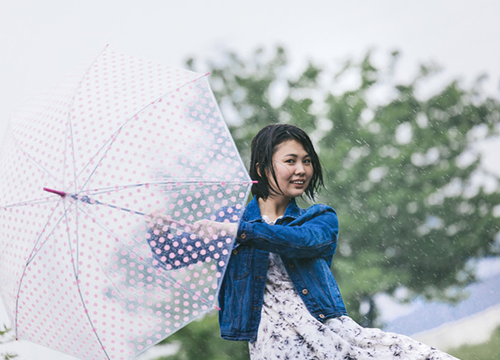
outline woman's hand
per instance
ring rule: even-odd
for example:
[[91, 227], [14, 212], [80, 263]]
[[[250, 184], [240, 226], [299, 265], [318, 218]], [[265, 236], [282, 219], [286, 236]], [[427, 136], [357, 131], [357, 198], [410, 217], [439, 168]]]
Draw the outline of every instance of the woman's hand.
[[149, 229], [155, 235], [162, 236], [173, 226], [175, 229], [178, 226], [184, 227], [185, 231], [195, 234], [199, 237], [207, 237], [211, 238], [214, 236], [235, 236], [238, 229], [238, 223], [221, 222], [213, 221], [205, 219], [197, 221], [192, 224], [181, 224], [171, 218], [160, 211], [155, 211], [145, 216], [145, 220]]
[[145, 216], [145, 220], [149, 229], [156, 235], [160, 235], [164, 234], [168, 231], [170, 226], [173, 221], [168, 218], [165, 214], [160, 211], [155, 211]]
[[198, 221], [193, 224], [191, 231], [198, 233], [199, 236], [211, 237], [215, 235], [219, 236], [235, 236], [238, 229], [238, 223], [220, 222], [204, 219]]

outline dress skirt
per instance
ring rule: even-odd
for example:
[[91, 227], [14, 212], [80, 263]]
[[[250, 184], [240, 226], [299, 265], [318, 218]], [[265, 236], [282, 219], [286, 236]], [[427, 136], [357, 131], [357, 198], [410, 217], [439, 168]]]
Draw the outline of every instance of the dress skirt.
[[252, 360], [271, 360], [282, 359], [321, 360], [325, 359], [348, 360], [451, 360], [456, 358], [406, 336], [393, 333], [385, 332], [379, 329], [362, 327], [347, 316], [330, 319], [323, 323], [314, 318], [309, 312], [302, 300], [295, 290], [290, 280], [279, 255], [270, 254], [269, 266], [260, 325], [258, 331], [257, 340], [249, 344], [250, 356]]

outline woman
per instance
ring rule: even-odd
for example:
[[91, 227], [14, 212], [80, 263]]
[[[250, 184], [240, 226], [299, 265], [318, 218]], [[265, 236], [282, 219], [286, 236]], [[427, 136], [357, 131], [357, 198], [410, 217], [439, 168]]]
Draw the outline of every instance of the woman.
[[304, 194], [312, 199], [319, 187], [323, 185], [321, 165], [310, 139], [305, 132], [294, 126], [282, 124], [266, 126], [253, 138], [250, 171], [251, 179], [259, 181], [251, 187], [254, 198], [248, 205], [238, 229], [236, 244], [223, 280], [219, 296], [221, 336], [226, 339], [249, 341], [251, 359], [455, 359], [449, 355], [404, 336], [361, 327], [348, 317], [336, 282], [330, 270], [332, 257], [335, 252], [338, 232], [338, 222], [335, 210], [325, 205], [314, 205], [307, 209], [300, 209], [294, 200]]

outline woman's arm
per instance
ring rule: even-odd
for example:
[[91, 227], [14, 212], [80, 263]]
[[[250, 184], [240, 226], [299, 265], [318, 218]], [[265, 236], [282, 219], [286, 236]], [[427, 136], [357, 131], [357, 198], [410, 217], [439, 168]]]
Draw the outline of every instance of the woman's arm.
[[244, 245], [253, 246], [259, 249], [280, 254], [289, 258], [324, 257], [334, 255], [336, 248], [339, 227], [337, 215], [333, 209], [325, 205], [314, 205], [304, 214], [286, 226], [276, 225], [269, 225], [265, 223], [257, 223], [242, 222], [239, 227], [237, 241]]

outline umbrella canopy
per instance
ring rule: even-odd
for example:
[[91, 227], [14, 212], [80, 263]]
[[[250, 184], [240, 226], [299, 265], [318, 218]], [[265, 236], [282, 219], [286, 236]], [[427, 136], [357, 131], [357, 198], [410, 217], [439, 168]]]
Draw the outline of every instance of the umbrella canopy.
[[[220, 231], [202, 232], [189, 225], [203, 219], [237, 223], [243, 211], [250, 185], [250, 180], [211, 91], [205, 75], [161, 65], [115, 52], [106, 48], [90, 66], [69, 76], [65, 81], [29, 102], [13, 115], [0, 155], [0, 286], [2, 300], [11, 319], [16, 336], [85, 359], [128, 359], [149, 348], [191, 321], [215, 308], [218, 290], [234, 241], [236, 225]], [[162, 235], [162, 259], [151, 250], [158, 247], [158, 224], [152, 224], [151, 219], [168, 218], [172, 226]], [[148, 216], [158, 212], [162, 217]]]

